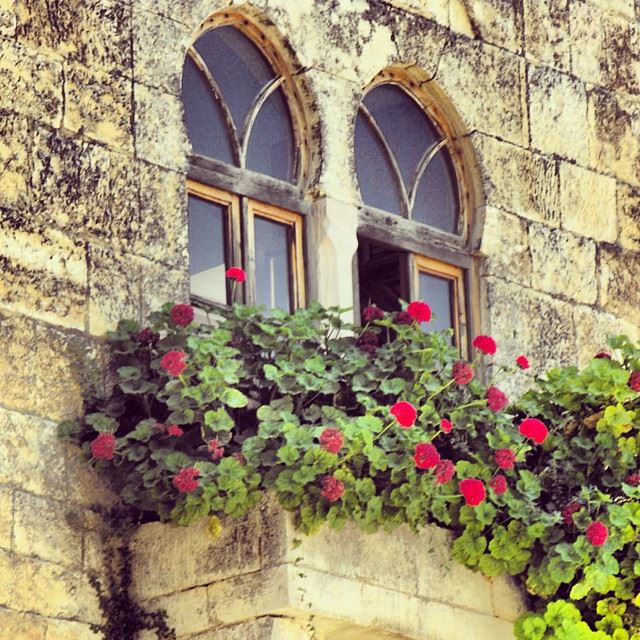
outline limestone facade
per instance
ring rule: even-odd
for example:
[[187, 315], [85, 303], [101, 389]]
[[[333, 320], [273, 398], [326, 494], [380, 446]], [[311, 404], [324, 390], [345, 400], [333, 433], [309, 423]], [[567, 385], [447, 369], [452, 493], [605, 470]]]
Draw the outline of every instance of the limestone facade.
[[[0, 382], [0, 640], [87, 640], [98, 637], [88, 627], [101, 616], [87, 573], [101, 568], [101, 522], [90, 506], [114, 500], [97, 477], [55, 438], [56, 421], [80, 412], [82, 390], [103, 377], [104, 358], [99, 337], [121, 317], [141, 317], [166, 300], [186, 300], [188, 291], [185, 182], [189, 147], [183, 124], [180, 87], [184, 55], [204, 18], [229, 6], [244, 11], [290, 58], [305, 94], [313, 134], [307, 250], [316, 275], [310, 292], [326, 304], [352, 305], [351, 264], [357, 241], [359, 195], [355, 178], [352, 141], [356, 109], [365, 87], [379, 71], [392, 65], [413, 65], [440, 90], [459, 119], [473, 154], [466, 160], [474, 180], [474, 228], [470, 250], [478, 293], [476, 326], [499, 341], [498, 364], [527, 353], [534, 367], [507, 384], [514, 392], [547, 366], [586, 361], [603, 346], [607, 333], [639, 334], [640, 298], [634, 267], [640, 265], [640, 3], [636, 0], [234, 0], [90, 0], [84, 1], [0, 0]], [[155, 576], [143, 590], [150, 599], [187, 592], [166, 603], [182, 636], [221, 639], [307, 638], [283, 600], [230, 621], [202, 595], [229, 598], [226, 585], [213, 579], [168, 592], [155, 589]], [[317, 547], [343, 543], [321, 538], [308, 544], [313, 571], [344, 580], [346, 593], [387, 588], [415, 614], [431, 596], [420, 588], [376, 586], [354, 566], [343, 576]], [[351, 638], [349, 625], [387, 624], [370, 618], [349, 621], [326, 600], [316, 601], [319, 617], [345, 619], [342, 638]], [[444, 638], [433, 631], [388, 624], [389, 637]], [[286, 562], [258, 555], [256, 567], [238, 572], [281, 571]], [[479, 615], [495, 617], [496, 629], [513, 614], [496, 611], [495, 597]], [[484, 597], [470, 576], [466, 598]], [[176, 535], [153, 527], [153, 540]], [[372, 550], [389, 544], [371, 539]], [[194, 613], [182, 627], [186, 607]]]

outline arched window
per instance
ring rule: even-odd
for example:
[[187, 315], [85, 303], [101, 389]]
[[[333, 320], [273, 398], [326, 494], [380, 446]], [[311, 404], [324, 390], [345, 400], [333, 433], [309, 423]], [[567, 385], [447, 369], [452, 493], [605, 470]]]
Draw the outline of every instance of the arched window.
[[239, 13], [226, 11], [209, 19], [188, 51], [183, 69], [182, 92], [186, 126], [193, 152], [189, 160], [188, 213], [191, 292], [194, 303], [230, 303], [231, 289], [223, 273], [232, 265], [244, 267], [247, 273], [244, 301], [290, 310], [304, 303], [303, 240], [303, 218], [307, 208], [302, 199], [302, 189], [306, 179], [307, 134], [300, 95], [284, 60], [255, 24]]
[[400, 299], [423, 299], [431, 305], [435, 318], [429, 325], [430, 329], [452, 329], [452, 341], [462, 350], [466, 347], [468, 272], [472, 265], [467, 247], [469, 207], [462, 157], [463, 141], [444, 113], [438, 99], [409, 70], [397, 68], [382, 72], [367, 90], [358, 109], [355, 126], [355, 168], [362, 201], [358, 255], [359, 301], [361, 307], [373, 303], [386, 310], [398, 310]]

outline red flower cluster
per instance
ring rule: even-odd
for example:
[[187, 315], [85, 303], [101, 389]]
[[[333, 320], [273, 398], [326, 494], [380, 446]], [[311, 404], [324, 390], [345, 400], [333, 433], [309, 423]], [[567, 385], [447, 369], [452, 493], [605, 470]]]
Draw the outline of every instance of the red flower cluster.
[[408, 314], [412, 319], [418, 323], [429, 322], [431, 318], [431, 309], [428, 304], [421, 301], [411, 301], [406, 310]]
[[447, 419], [443, 419], [442, 418], [440, 427], [444, 433], [450, 433], [453, 427], [452, 423]]
[[419, 469], [429, 469], [437, 466], [440, 461], [440, 456], [435, 446], [430, 443], [420, 443], [415, 446], [414, 458], [415, 466]]
[[116, 439], [114, 435], [110, 433], [101, 433], [91, 442], [90, 446], [93, 459], [113, 460], [116, 443]]
[[612, 357], [609, 353], [602, 351], [600, 351], [594, 355], [594, 359], [612, 359]]
[[362, 312], [362, 318], [363, 322], [368, 323], [376, 320], [380, 320], [384, 318], [384, 312], [374, 304], [372, 304], [365, 307]]
[[486, 497], [486, 490], [483, 482], [476, 478], [468, 478], [459, 482], [459, 489], [463, 496], [467, 505], [472, 506], [476, 506], [483, 502]]
[[327, 475], [322, 480], [322, 496], [330, 502], [334, 502], [340, 499], [344, 493], [344, 483], [332, 475]]
[[586, 533], [587, 540], [594, 546], [598, 547], [604, 545], [608, 537], [608, 529], [605, 524], [599, 521], [594, 521], [587, 526]]
[[527, 357], [523, 355], [521, 355], [516, 358], [516, 363], [521, 369], [525, 370], [529, 368], [530, 364]]
[[516, 458], [515, 452], [511, 449], [506, 448], [496, 450], [494, 458], [497, 466], [501, 469], [507, 470], [513, 468], [515, 464]]
[[492, 488], [496, 495], [500, 495], [504, 494], [507, 489], [507, 481], [506, 477], [502, 474], [497, 474], [490, 480], [490, 487]]
[[167, 433], [169, 436], [173, 436], [177, 437], [181, 436], [185, 433], [184, 432], [182, 428], [175, 424], [172, 424], [167, 427]]
[[231, 267], [225, 271], [225, 276], [238, 282], [244, 282], [246, 279], [246, 273], [242, 268], [238, 267]]
[[367, 353], [372, 354], [377, 350], [378, 344], [378, 333], [374, 331], [364, 331], [359, 337], [357, 342], [357, 346], [363, 351]]
[[196, 490], [199, 485], [198, 477], [200, 473], [198, 469], [193, 467], [187, 467], [181, 469], [174, 477], [172, 481], [175, 488], [181, 493], [190, 493]]
[[497, 346], [495, 341], [492, 337], [485, 335], [479, 335], [473, 340], [472, 345], [476, 348], [488, 355], [492, 355], [496, 353]]
[[170, 316], [172, 321], [175, 325], [184, 327], [190, 324], [194, 318], [194, 311], [191, 305], [187, 304], [175, 304], [170, 311]]
[[180, 376], [188, 365], [184, 361], [186, 357], [186, 353], [179, 351], [168, 351], [162, 358], [160, 362], [162, 368], [170, 375], [174, 377]]
[[396, 403], [391, 407], [390, 412], [395, 418], [400, 426], [404, 428], [409, 428], [413, 426], [417, 417], [417, 412], [415, 408], [411, 403], [405, 401], [401, 401]]
[[487, 401], [488, 407], [494, 412], [498, 411], [505, 407], [508, 403], [508, 398], [501, 390], [494, 386], [491, 386], [487, 388], [485, 396]]
[[219, 460], [224, 454], [225, 449], [220, 444], [217, 438], [213, 438], [215, 439], [210, 440], [208, 444], [208, 448], [211, 455], [211, 460], [215, 461]]
[[325, 428], [319, 437], [320, 446], [324, 449], [332, 453], [337, 453], [342, 448], [344, 441], [343, 433], [339, 430], [334, 428]]
[[548, 435], [548, 430], [544, 423], [537, 419], [533, 418], [526, 418], [519, 424], [519, 432], [524, 436], [531, 439], [537, 444], [542, 444]]
[[159, 341], [160, 337], [159, 333], [155, 332], [149, 327], [145, 327], [138, 333], [137, 337], [137, 341], [141, 344], [146, 346], [150, 346], [154, 345]]
[[640, 485], [640, 473], [634, 473], [629, 475], [625, 478], [624, 482], [632, 486], [636, 486]]
[[628, 382], [628, 386], [635, 391], [640, 392], [640, 371], [633, 371], [630, 375]]
[[409, 314], [405, 311], [400, 311], [395, 314], [394, 319], [394, 323], [401, 325], [411, 325], [413, 322], [413, 320]]
[[566, 526], [574, 526], [573, 514], [579, 511], [584, 506], [579, 502], [574, 500], [570, 502], [563, 508], [561, 513], [563, 522]]
[[455, 467], [452, 461], [447, 459], [443, 459], [436, 465], [435, 470], [435, 476], [437, 484], [445, 484], [451, 480], [455, 474]]
[[455, 381], [458, 385], [465, 385], [469, 383], [473, 378], [474, 374], [473, 368], [467, 363], [463, 361], [456, 361], [453, 366], [452, 373], [453, 377]]

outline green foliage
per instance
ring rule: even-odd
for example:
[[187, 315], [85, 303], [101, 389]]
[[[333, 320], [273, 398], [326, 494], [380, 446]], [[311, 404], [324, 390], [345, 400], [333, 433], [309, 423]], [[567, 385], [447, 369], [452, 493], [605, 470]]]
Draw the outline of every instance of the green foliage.
[[[636, 473], [640, 441], [639, 394], [629, 386], [629, 372], [640, 369], [640, 349], [623, 336], [612, 340], [617, 359], [596, 358], [584, 369], [551, 369], [514, 405], [495, 413], [486, 406], [486, 387], [475, 378], [463, 386], [453, 380], [453, 363], [460, 358], [444, 334], [425, 332], [417, 325], [397, 324], [389, 314], [363, 328], [342, 322], [340, 311], [313, 304], [292, 314], [237, 305], [218, 312], [215, 326], [171, 324], [169, 305], [151, 316], [149, 327], [161, 336], [154, 342], [139, 339], [140, 326], [126, 320], [108, 337], [112, 353], [112, 384], [101, 396], [89, 398], [82, 420], [60, 424], [60, 435], [78, 443], [91, 463], [106, 473], [124, 502], [160, 519], [186, 524], [211, 514], [244, 515], [268, 490], [292, 513], [301, 531], [312, 534], [325, 523], [338, 529], [350, 518], [366, 532], [406, 524], [416, 531], [429, 522], [449, 527], [455, 533], [452, 554], [460, 563], [489, 576], [513, 575], [529, 593], [533, 611], [516, 622], [516, 636], [523, 640], [557, 639], [640, 640], [640, 486], [628, 479]], [[436, 468], [418, 469], [413, 453], [419, 443], [432, 443], [441, 457], [455, 465], [455, 477], [443, 483]], [[524, 417], [537, 417], [549, 427], [550, 435], [540, 446], [520, 435], [518, 425]], [[476, 506], [467, 505], [457, 486], [464, 477], [483, 481], [487, 496]], [[403, 429], [390, 414], [390, 407], [399, 400], [411, 403], [418, 410], [415, 425]], [[184, 351], [187, 368], [179, 377], [171, 377], [162, 367], [162, 357], [170, 351]], [[93, 453], [92, 443], [109, 433], [115, 436], [114, 456]], [[588, 526], [597, 521], [608, 528], [607, 541], [596, 547], [587, 535]], [[496, 450], [509, 449], [516, 455], [513, 468], [497, 468]], [[498, 495], [490, 484], [499, 472], [506, 478], [507, 490]], [[361, 342], [363, 331], [378, 333], [376, 348]], [[450, 434], [440, 428], [443, 417], [454, 423]], [[338, 445], [326, 444], [332, 433], [339, 435]], [[181, 472], [190, 476], [192, 485], [181, 484]], [[562, 511], [575, 502], [572, 514]]]

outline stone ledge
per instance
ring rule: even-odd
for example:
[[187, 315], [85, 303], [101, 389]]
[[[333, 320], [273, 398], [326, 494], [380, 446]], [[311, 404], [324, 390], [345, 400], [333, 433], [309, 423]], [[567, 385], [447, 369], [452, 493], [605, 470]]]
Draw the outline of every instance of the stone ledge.
[[[402, 527], [391, 533], [365, 534], [351, 524], [338, 532], [325, 527], [315, 536], [305, 537], [295, 530], [290, 516], [269, 502], [242, 520], [225, 522], [222, 534], [215, 541], [207, 537], [205, 521], [186, 528], [156, 523], [143, 525], [135, 535], [132, 546], [134, 554], [133, 571], [135, 596], [152, 605], [166, 608], [180, 638], [203, 632], [215, 639], [223, 629], [262, 617], [277, 616], [303, 621], [313, 614], [320, 636], [333, 640], [352, 638], [410, 638], [416, 640], [452, 640], [463, 636], [469, 640], [507, 640], [513, 638], [512, 623], [525, 609], [522, 595], [509, 579], [488, 579], [459, 565], [449, 556], [450, 532], [430, 526], [417, 535]], [[197, 603], [193, 611], [185, 610], [190, 602]]]

